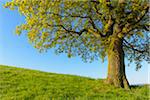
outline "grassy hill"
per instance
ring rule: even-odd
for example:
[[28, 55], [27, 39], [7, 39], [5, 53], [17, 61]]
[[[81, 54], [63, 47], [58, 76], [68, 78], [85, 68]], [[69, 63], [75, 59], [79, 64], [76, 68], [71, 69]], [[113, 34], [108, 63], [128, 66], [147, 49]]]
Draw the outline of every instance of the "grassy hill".
[[150, 99], [148, 85], [142, 86], [132, 86], [131, 90], [125, 90], [118, 88], [114, 88], [113, 86], [104, 84], [103, 80], [98, 80], [90, 78], [77, 76], [60, 74], [50, 73], [33, 70], [31, 70], [20, 68], [6, 66], [0, 65], [0, 100], [148, 100]]

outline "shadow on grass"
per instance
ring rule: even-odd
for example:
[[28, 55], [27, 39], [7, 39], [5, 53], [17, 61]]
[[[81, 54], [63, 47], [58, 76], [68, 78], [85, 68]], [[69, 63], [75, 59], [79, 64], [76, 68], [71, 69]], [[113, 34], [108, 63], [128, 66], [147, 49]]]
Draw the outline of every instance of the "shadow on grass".
[[134, 89], [138, 88], [142, 88], [143, 86], [146, 87], [150, 86], [150, 84], [140, 84], [136, 85], [130, 85], [130, 87]]

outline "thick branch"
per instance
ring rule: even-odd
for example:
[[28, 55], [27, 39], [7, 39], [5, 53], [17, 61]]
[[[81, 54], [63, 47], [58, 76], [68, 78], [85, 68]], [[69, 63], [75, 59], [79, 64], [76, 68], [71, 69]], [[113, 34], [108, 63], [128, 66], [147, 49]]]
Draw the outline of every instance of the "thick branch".
[[102, 32], [99, 31], [94, 22], [92, 18], [90, 17], [89, 16], [90, 22], [92, 26], [100, 36], [101, 37], [106, 37], [106, 35], [103, 35]]
[[90, 32], [91, 33], [98, 38], [101, 37], [102, 37], [102, 36], [93, 30], [91, 29], [87, 29], [85, 28], [79, 31], [76, 31], [68, 29], [64, 26], [62, 25], [49, 25], [48, 23], [48, 26], [53, 27], [61, 27], [65, 32], [70, 33], [74, 33], [80, 36], [81, 35], [85, 32]]
[[[85, 18], [89, 19], [89, 21], [94, 29], [97, 31], [92, 34], [96, 33], [100, 35], [100, 37], [106, 37], [106, 35], [104, 35], [99, 31], [94, 22], [92, 18], [88, 16], [72, 15], [71, 14], [67, 15], [64, 15], [56, 14], [51, 12], [51, 14], [52, 14], [62, 17], [72, 17]], [[79, 32], [74, 31], [66, 29], [63, 25], [54, 25], [55, 27], [58, 26], [56, 27], [61, 27], [68, 32], [76, 33], [80, 35], [84, 32], [87, 32], [89, 30], [85, 29], [84, 29]], [[91, 30], [90, 31], [91, 33]], [[97, 34], [97, 36], [98, 36], [98, 35]]]

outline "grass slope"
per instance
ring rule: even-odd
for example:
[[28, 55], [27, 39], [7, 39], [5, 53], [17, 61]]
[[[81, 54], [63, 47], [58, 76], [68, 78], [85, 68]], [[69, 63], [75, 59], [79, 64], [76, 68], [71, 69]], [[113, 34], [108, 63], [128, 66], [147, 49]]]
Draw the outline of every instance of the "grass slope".
[[91, 78], [77, 76], [60, 74], [41, 72], [42, 71], [31, 70], [20, 68], [6, 66], [0, 65], [0, 100], [146, 100], [150, 99], [148, 95], [150, 95], [149, 93], [148, 86], [135, 86], [130, 89], [132, 90], [125, 90], [118, 88], [114, 88], [113, 86], [104, 84], [102, 80], [91, 79]]

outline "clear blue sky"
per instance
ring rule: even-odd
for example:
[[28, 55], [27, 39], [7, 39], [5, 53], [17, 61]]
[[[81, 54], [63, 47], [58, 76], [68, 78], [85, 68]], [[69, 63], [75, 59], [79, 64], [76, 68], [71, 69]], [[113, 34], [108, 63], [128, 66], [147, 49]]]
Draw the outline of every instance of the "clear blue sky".
[[[106, 78], [107, 72], [107, 60], [104, 64], [100, 61], [96, 61], [92, 63], [84, 63], [79, 57], [69, 58], [64, 54], [56, 55], [55, 54], [53, 49], [50, 50], [46, 53], [40, 53], [34, 48], [30, 45], [26, 36], [26, 34], [23, 34], [19, 37], [15, 35], [15, 27], [20, 24], [24, 22], [24, 17], [20, 15], [17, 11], [11, 11], [2, 7], [2, 2], [9, 1], [11, 0], [0, 0], [0, 10], [0, 64], [5, 65], [10, 65], [14, 66], [27, 68], [40, 70], [50, 72], [61, 73], [77, 75], [86, 76], [94, 78]], [[148, 83], [148, 72], [150, 76], [150, 71], [148, 68], [148, 64], [143, 62], [143, 66], [139, 71], [135, 71], [135, 66], [133, 63], [130, 67], [126, 67], [126, 73], [130, 84], [137, 84]]]

